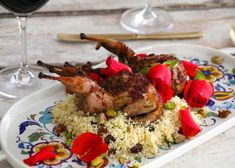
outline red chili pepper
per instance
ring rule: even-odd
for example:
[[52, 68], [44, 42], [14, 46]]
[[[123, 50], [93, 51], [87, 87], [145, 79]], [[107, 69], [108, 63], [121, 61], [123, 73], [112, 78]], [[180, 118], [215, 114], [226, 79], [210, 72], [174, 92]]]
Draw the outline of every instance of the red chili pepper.
[[102, 154], [106, 153], [108, 149], [108, 146], [99, 135], [93, 133], [87, 132], [86, 132], [77, 137], [73, 142], [71, 151], [79, 156], [80, 160], [84, 161], [85, 162], [90, 162]]
[[37, 163], [42, 161], [51, 159], [57, 156], [56, 155], [54, 152], [54, 147], [53, 147], [49, 145], [48, 145], [44, 147], [40, 150], [40, 151], [26, 159], [23, 160], [23, 162], [29, 166], [32, 166]]
[[201, 130], [199, 126], [195, 123], [191, 115], [190, 110], [189, 108], [185, 108], [187, 109], [183, 109], [179, 111], [180, 113], [181, 126], [183, 134], [186, 138], [190, 138], [198, 134]]

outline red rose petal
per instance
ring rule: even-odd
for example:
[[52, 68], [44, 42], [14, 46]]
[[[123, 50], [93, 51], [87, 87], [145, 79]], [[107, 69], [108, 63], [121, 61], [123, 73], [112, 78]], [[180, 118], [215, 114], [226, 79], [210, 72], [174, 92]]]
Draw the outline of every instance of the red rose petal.
[[198, 134], [201, 130], [199, 126], [195, 123], [191, 115], [189, 108], [187, 108], [179, 111], [180, 113], [180, 117], [182, 130], [183, 134], [186, 138], [190, 138]]
[[103, 73], [107, 76], [109, 76], [116, 75], [122, 71], [132, 72], [131, 68], [126, 65], [119, 62], [114, 59], [110, 56], [106, 59], [107, 68], [105, 69], [105, 73]]
[[209, 99], [205, 98], [201, 96], [200, 97], [200, 93], [196, 98], [194, 97], [193, 97], [188, 100], [188, 104], [190, 107], [194, 107], [201, 108], [206, 105]]
[[161, 95], [163, 103], [165, 103], [173, 97], [174, 93], [174, 92], [170, 85], [168, 85], [160, 80], [161, 79], [156, 79], [154, 83], [155, 83], [155, 86], [160, 95]]
[[81, 161], [86, 162], [90, 162], [102, 154], [106, 153], [108, 149], [108, 145], [106, 143], [102, 142], [103, 143], [100, 143], [96, 145], [92, 148], [86, 153], [82, 156], [80, 158]]
[[207, 98], [210, 98], [213, 94], [213, 88], [210, 83], [211, 82], [209, 82], [206, 80], [195, 80], [192, 82], [192, 86], [191, 87], [193, 88], [191, 92], [192, 97], [194, 94], [195, 91], [196, 92], [195, 94], [197, 94], [197, 93], [201, 95], [200, 96]]
[[43, 147], [40, 151], [26, 159], [23, 160], [23, 162], [29, 166], [32, 166], [37, 163], [42, 161], [51, 159], [57, 156], [56, 155], [53, 151], [54, 151], [54, 148], [52, 146], [48, 145], [48, 146]]
[[171, 73], [167, 66], [161, 64], [157, 64], [151, 68], [146, 75], [148, 79], [149, 79], [156, 88], [160, 95], [161, 95], [163, 103], [171, 99], [174, 93], [171, 87]]
[[169, 69], [168, 70], [167, 66], [160, 64], [156, 64], [155, 66], [151, 67], [146, 76], [147, 76], [147, 77], [150, 81], [154, 81], [155, 79], [159, 79], [166, 83], [167, 85], [171, 85], [171, 73]]
[[89, 162], [93, 160], [98, 156], [102, 154], [107, 152], [108, 148], [108, 145], [104, 143], [102, 139], [99, 135], [92, 133], [87, 132], [82, 134], [75, 139], [72, 145], [72, 147], [71, 151], [79, 156], [80, 160], [84, 161], [85, 162]]
[[198, 66], [188, 61], [184, 60], [182, 60], [182, 62], [187, 74], [190, 78], [194, 78], [196, 74], [196, 69], [199, 69]]
[[99, 73], [103, 75], [107, 75], [105, 74], [106, 72], [106, 68], [99, 68]]
[[136, 56], [140, 59], [144, 59], [147, 55], [148, 54], [140, 53], [135, 55]]
[[91, 74], [90, 72], [88, 76], [93, 80], [97, 81], [98, 82], [102, 80], [102, 78], [97, 74], [92, 72]]
[[55, 150], [53, 146], [49, 145], [47, 145], [45, 146], [40, 149], [40, 152], [47, 151], [52, 151], [53, 152]]
[[82, 155], [87, 152], [87, 150], [91, 148], [97, 144], [101, 143], [102, 142], [102, 138], [98, 135], [93, 133], [87, 132], [85, 133], [84, 133], [77, 137], [73, 142], [71, 151], [76, 154], [78, 155]]
[[211, 96], [213, 95], [214, 91], [213, 85], [209, 82], [205, 80], [192, 80], [194, 81], [189, 81], [186, 85], [185, 89], [184, 90], [184, 98], [191, 107], [196, 107], [200, 108], [206, 105]]
[[184, 94], [183, 92], [184, 96], [183, 94], [185, 100], [188, 101], [189, 97], [189, 95], [191, 87], [192, 80], [189, 80], [189, 82], [188, 80], [184, 89]]

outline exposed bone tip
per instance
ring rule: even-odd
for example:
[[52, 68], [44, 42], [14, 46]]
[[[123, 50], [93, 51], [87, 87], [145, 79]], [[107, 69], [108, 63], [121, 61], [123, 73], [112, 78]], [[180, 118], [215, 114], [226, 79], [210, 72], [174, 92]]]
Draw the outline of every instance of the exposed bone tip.
[[100, 42], [98, 42], [95, 48], [97, 50], [99, 50], [102, 45]]
[[86, 35], [84, 33], [80, 33], [80, 36], [81, 40], [86, 39]]
[[45, 77], [45, 76], [41, 71], [38, 75], [38, 78], [41, 79]]
[[69, 62], [65, 62], [64, 65], [66, 67], [72, 66]]
[[39, 66], [43, 64], [44, 63], [40, 60], [38, 60], [37, 62], [37, 66], [38, 64]]

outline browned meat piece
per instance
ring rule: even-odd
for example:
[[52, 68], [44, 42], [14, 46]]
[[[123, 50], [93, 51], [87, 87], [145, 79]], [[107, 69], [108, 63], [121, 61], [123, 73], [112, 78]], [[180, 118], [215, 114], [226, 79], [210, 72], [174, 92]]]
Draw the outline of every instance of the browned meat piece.
[[174, 60], [178, 60], [178, 61], [177, 65], [174, 66], [171, 71], [172, 75], [172, 86], [175, 93], [177, 95], [181, 96], [183, 92], [184, 88], [186, 84], [187, 79], [187, 75], [184, 67], [182, 63], [175, 57], [171, 55], [165, 54], [156, 55], [152, 54], [149, 54], [149, 55], [143, 58], [139, 58], [136, 56], [130, 58], [129, 61], [129, 65], [132, 69], [134, 72], [138, 72], [145, 67], [149, 67], [153, 64], [158, 63], [163, 63], [167, 61]]
[[119, 75], [115, 75], [106, 79], [100, 83], [101, 88], [102, 87], [108, 92], [115, 96], [119, 96], [119, 94], [123, 94], [126, 90], [130, 96], [134, 99], [143, 98], [143, 96], [142, 94], [146, 92], [149, 83], [148, 79], [144, 76], [142, 74], [138, 73], [121, 72]]
[[[118, 56], [120, 62], [129, 64], [128, 65], [132, 70], [134, 72], [139, 72], [142, 68], [150, 66], [153, 64], [160, 63], [171, 60], [178, 60], [177, 58], [172, 55], [168, 54], [159, 54], [161, 55], [150, 54], [143, 58], [139, 58], [138, 56], [135, 56], [135, 54], [131, 49], [121, 42], [116, 40], [99, 38], [93, 37], [89, 37], [82, 33], [81, 35], [81, 39], [85, 39], [98, 42], [97, 47], [98, 48], [101, 46]], [[181, 96], [186, 83], [187, 76], [184, 68], [180, 62], [180, 60], [178, 64], [178, 65], [173, 68], [172, 71], [172, 76], [173, 76], [172, 80], [173, 88], [176, 94], [180, 96]]]
[[84, 39], [92, 41], [98, 42], [96, 46], [96, 50], [98, 50], [101, 46], [118, 56], [120, 62], [124, 63], [129, 60], [128, 59], [128, 58], [134, 56], [135, 54], [133, 50], [132, 50], [122, 42], [120, 41], [115, 40], [111, 39], [107, 39], [94, 37], [88, 36], [83, 33], [80, 34], [81, 39]]
[[44, 78], [48, 79], [57, 80], [63, 83], [72, 93], [76, 93], [79, 98], [78, 107], [86, 112], [91, 114], [98, 113], [111, 109], [120, 110], [126, 113], [130, 117], [137, 121], [141, 122], [145, 122], [148, 120], [151, 122], [153, 122], [160, 118], [162, 111], [161, 99], [159, 97], [156, 90], [143, 75], [136, 73], [121, 73], [118, 75], [107, 79], [99, 85], [95, 82], [88, 78], [84, 76], [60, 77], [54, 77], [50, 76], [40, 73], [38, 78]]
[[[162, 111], [162, 103], [161, 99], [153, 85], [149, 83], [149, 82], [142, 74], [136, 73], [127, 73], [125, 72], [107, 79], [101, 83], [101, 86], [108, 92], [113, 95], [114, 102], [113, 100], [115, 110], [120, 110], [126, 113], [130, 117], [137, 121], [145, 122], [148, 120], [151, 122], [153, 122], [160, 118]], [[147, 115], [150, 114], [152, 115]]]
[[172, 73], [172, 87], [176, 95], [177, 95], [181, 96], [183, 93], [183, 91], [185, 87], [187, 79], [187, 76], [186, 71], [182, 63], [180, 61], [176, 64], [178, 65], [175, 65], [171, 71]]
[[149, 113], [151, 111], [155, 110], [157, 108], [156, 101], [156, 96], [155, 94], [150, 92], [151, 93], [146, 93], [143, 95], [143, 99], [139, 99], [135, 101], [132, 103], [130, 103], [125, 106], [122, 111], [126, 113], [130, 117], [134, 117], [143, 114]]
[[187, 79], [187, 75], [184, 67], [180, 60], [179, 60], [175, 57], [171, 55], [167, 55], [165, 54], [157, 55], [151, 54], [145, 57], [146, 58], [141, 59], [137, 57], [136, 56], [129, 60], [130, 67], [131, 67], [134, 72], [139, 72], [142, 68], [146, 67], [150, 67], [152, 64], [159, 63], [163, 63], [166, 61], [174, 60], [178, 60], [178, 63], [173, 67], [171, 71], [172, 75], [172, 86], [175, 93], [177, 95], [181, 96], [183, 92], [184, 88], [186, 84]]
[[[57, 80], [63, 83], [71, 92], [76, 93], [81, 95], [83, 99], [79, 99], [81, 100], [83, 104], [83, 108], [84, 112], [95, 113], [99, 113], [104, 111], [108, 109], [112, 109], [113, 107], [113, 97], [96, 83], [90, 79], [84, 76], [64, 77], [54, 77], [46, 75], [40, 72], [39, 77], [40, 78], [44, 78], [48, 79]], [[81, 105], [81, 101], [79, 104]]]
[[129, 58], [129, 60], [128, 64], [134, 72], [139, 72], [142, 68], [151, 66], [152, 65], [158, 63], [164, 63], [165, 61], [174, 60], [178, 60], [177, 58], [171, 55], [167, 54], [162, 54], [158, 55], [152, 54], [150, 54], [143, 58], [140, 58], [136, 56], [132, 57]]
[[157, 121], [161, 116], [162, 114], [162, 103], [160, 102], [157, 104], [159, 105], [155, 110], [145, 114], [146, 115], [137, 116], [131, 119], [134, 121], [143, 123], [147, 122], [151, 122], [149, 123]]
[[48, 69], [50, 73], [55, 73], [61, 76], [73, 76], [89, 74], [91, 72], [95, 70], [93, 69], [92, 68], [92, 64], [89, 62], [88, 61], [85, 65], [79, 66], [74, 66], [70, 64], [67, 62], [65, 62], [64, 66], [60, 66], [50, 65], [43, 62], [39, 60], [38, 62], [37, 60], [37, 65]]
[[114, 97], [114, 106], [115, 110], [120, 110], [127, 106], [129, 104], [133, 104], [136, 100], [143, 99], [144, 99], [144, 95], [148, 90], [149, 81], [141, 74], [137, 73], [133, 73], [123, 72], [118, 75], [115, 75], [106, 79], [100, 83], [101, 88], [102, 87]]
[[[132, 119], [135, 121], [140, 122], [154, 122], [160, 118], [162, 114], [162, 103], [161, 98], [154, 87], [151, 85], [149, 85], [148, 91], [144, 96], [144, 102], [143, 99], [141, 99], [132, 104], [133, 105], [133, 109], [130, 104], [122, 110], [127, 113], [130, 117], [133, 114], [139, 114], [137, 115], [133, 115]], [[135, 110], [138, 109], [140, 110]]]

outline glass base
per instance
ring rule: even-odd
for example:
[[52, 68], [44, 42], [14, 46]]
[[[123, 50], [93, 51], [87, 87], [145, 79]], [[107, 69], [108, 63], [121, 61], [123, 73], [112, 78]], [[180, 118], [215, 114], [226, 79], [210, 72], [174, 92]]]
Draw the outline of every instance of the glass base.
[[126, 29], [132, 32], [141, 34], [145, 34], [154, 33], [163, 32], [167, 31], [173, 27], [174, 23], [172, 16], [165, 11], [159, 9], [151, 8], [146, 8], [142, 9], [130, 9], [123, 13], [120, 19], [120, 24]]
[[[46, 70], [39, 67], [34, 66], [30, 66], [28, 67], [29, 71], [24, 75], [24, 74], [20, 76], [16, 74], [20, 71], [20, 66], [14, 66], [16, 67], [12, 67], [4, 69], [0, 71], [0, 95], [10, 98], [21, 98], [36, 91], [46, 87], [54, 83], [56, 83], [55, 82], [48, 80], [44, 80], [40, 79], [37, 77], [39, 72], [42, 72]], [[19, 81], [21, 83], [17, 82], [17, 77], [23, 78]]]
[[16, 87], [29, 86], [31, 85], [35, 77], [36, 76], [32, 73], [30, 67], [29, 69], [27, 65], [26, 67], [22, 67], [16, 71], [12, 77], [11, 76], [10, 82], [12, 85]]

